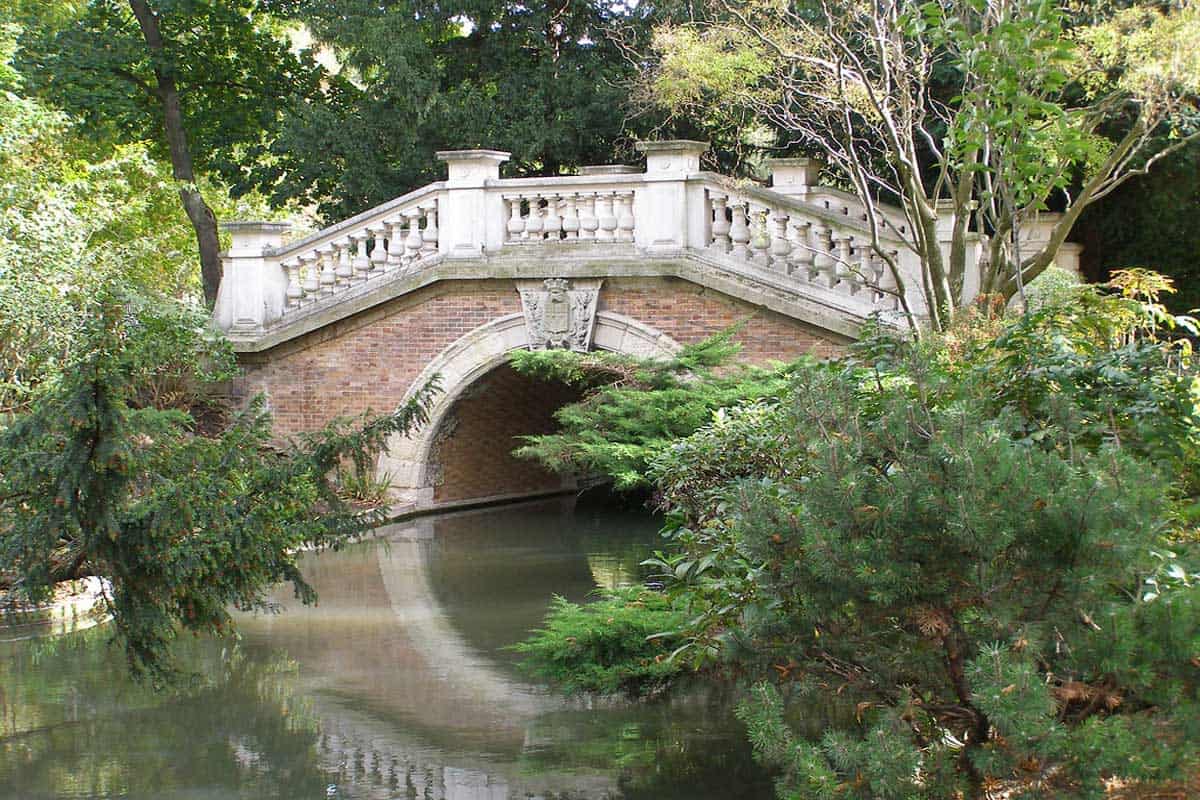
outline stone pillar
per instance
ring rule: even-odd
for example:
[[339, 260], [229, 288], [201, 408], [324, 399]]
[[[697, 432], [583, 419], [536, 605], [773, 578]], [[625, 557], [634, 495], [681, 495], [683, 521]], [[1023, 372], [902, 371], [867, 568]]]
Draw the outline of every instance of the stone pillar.
[[663, 253], [678, 252], [687, 247], [702, 248], [707, 244], [707, 216], [710, 212], [702, 191], [689, 194], [686, 179], [700, 170], [700, 158], [710, 145], [706, 142], [676, 140], [636, 143], [635, 147], [646, 155], [645, 186], [636, 191], [634, 203], [636, 244], [643, 250]]
[[281, 246], [283, 235], [291, 226], [286, 223], [247, 221], [223, 223], [220, 227], [231, 234], [231, 247], [222, 255], [223, 275], [213, 313], [216, 324], [231, 335], [260, 333], [266, 326], [280, 317], [284, 311], [288, 281], [286, 273], [278, 259], [267, 255], [269, 251]]
[[802, 199], [818, 184], [820, 172], [824, 167], [824, 162], [817, 158], [805, 157], [793, 158], [768, 158], [766, 162], [771, 174], [771, 188], [777, 192]]
[[[1031, 220], [1024, 220], [1021, 225], [1021, 259], [1028, 259], [1046, 246], [1050, 239], [1054, 229], [1059, 223], [1062, 217], [1062, 213], [1041, 211]], [[1065, 241], [1055, 253], [1054, 265], [1073, 273], [1082, 278], [1080, 271], [1080, 256], [1082, 252], [1082, 245]]]
[[510, 158], [510, 153], [492, 150], [463, 150], [459, 151], [441, 151], [436, 154], [438, 159], [448, 164], [448, 176], [445, 192], [439, 197], [438, 220], [439, 230], [438, 251], [446, 258], [478, 258], [483, 252], [500, 250], [504, 242], [507, 219], [502, 196], [499, 192], [486, 192], [487, 181], [499, 179], [499, 165]]

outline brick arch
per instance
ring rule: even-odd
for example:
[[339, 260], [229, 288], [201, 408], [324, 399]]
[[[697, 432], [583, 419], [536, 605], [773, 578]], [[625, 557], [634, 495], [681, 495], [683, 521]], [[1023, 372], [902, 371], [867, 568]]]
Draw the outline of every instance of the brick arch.
[[[469, 388], [508, 362], [510, 352], [529, 347], [528, 333], [523, 313], [504, 315], [477, 327], [441, 351], [411, 384], [404, 401], [435, 376], [439, 376], [441, 389], [430, 410], [429, 422], [410, 436], [394, 436], [379, 459], [378, 475], [390, 481], [394, 498], [402, 506], [425, 508], [438, 504], [434, 494], [433, 478], [436, 466], [431, 459], [439, 433], [451, 410]], [[667, 358], [679, 351], [682, 346], [669, 336], [630, 317], [611, 311], [599, 311], [596, 315], [593, 345], [596, 349], [643, 357]]]

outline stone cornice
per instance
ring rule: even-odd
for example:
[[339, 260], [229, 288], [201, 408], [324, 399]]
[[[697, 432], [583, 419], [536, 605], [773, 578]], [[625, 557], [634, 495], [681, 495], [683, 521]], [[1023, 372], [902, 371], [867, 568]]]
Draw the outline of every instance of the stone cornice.
[[803, 293], [781, 276], [728, 259], [682, 249], [678, 253], [646, 255], [631, 245], [607, 243], [603, 257], [593, 253], [581, 259], [583, 249], [596, 249], [596, 243], [584, 242], [522, 248], [470, 259], [433, 259], [417, 273], [387, 272], [335, 296], [289, 314], [264, 331], [254, 335], [230, 335], [235, 351], [242, 353], [260, 353], [390, 301], [444, 281], [525, 280], [551, 278], [675, 278], [709, 289], [847, 338], [855, 338], [866, 318], [852, 300], [834, 291], [808, 286]]

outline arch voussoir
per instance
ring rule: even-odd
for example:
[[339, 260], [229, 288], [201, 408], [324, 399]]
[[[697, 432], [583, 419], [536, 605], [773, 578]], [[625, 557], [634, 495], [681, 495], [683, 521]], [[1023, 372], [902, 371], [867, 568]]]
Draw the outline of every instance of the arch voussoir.
[[[524, 314], [517, 313], [499, 317], [467, 333], [441, 351], [412, 382], [405, 396], [405, 402], [422, 386], [437, 376], [441, 389], [431, 405], [428, 424], [406, 436], [395, 435], [380, 458], [377, 469], [379, 478], [388, 481], [397, 511], [435, 509], [433, 478], [436, 470], [431, 458], [436, 438], [448, 413], [471, 385], [507, 361], [511, 353], [531, 346]], [[592, 348], [647, 358], [668, 358], [680, 349], [680, 344], [666, 334], [625, 315], [601, 310], [596, 314]]]

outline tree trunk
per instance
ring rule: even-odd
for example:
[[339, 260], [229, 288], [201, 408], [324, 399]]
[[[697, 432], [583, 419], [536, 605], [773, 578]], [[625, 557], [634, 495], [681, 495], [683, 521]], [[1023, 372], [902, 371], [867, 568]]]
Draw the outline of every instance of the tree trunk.
[[200, 258], [203, 290], [206, 304], [210, 308], [214, 306], [222, 275], [218, 230], [216, 217], [197, 187], [184, 124], [178, 89], [167, 58], [157, 16], [146, 0], [129, 0], [129, 4], [139, 26], [153, 62], [156, 81], [155, 93], [162, 108], [164, 129], [168, 143], [173, 175], [177, 183], [182, 205], [195, 231]]

